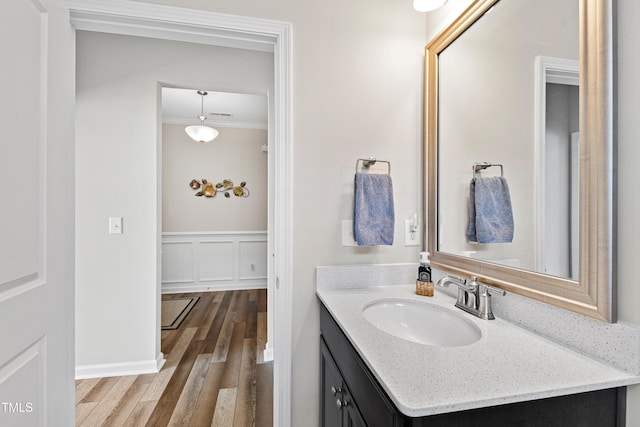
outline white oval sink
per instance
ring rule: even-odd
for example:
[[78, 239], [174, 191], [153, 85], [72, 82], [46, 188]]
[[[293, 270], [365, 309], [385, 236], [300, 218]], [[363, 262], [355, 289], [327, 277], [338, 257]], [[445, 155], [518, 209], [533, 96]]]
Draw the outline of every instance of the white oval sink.
[[427, 345], [438, 346], [463, 346], [473, 344], [481, 338], [481, 331], [476, 325], [452, 311], [430, 303], [424, 303], [408, 300], [390, 299], [376, 301], [366, 306], [363, 310], [363, 314], [366, 320], [380, 330], [387, 333], [405, 340]]

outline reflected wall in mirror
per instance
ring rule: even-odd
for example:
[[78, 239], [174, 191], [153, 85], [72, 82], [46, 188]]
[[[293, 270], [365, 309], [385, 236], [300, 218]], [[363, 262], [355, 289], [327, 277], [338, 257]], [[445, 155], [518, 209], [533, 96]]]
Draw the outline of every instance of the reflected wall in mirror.
[[[490, 284], [604, 320], [615, 321], [613, 289], [613, 125], [612, 1], [572, 0], [475, 0], [468, 9], [426, 46], [426, 127], [428, 176], [429, 246], [433, 265], [454, 274], [480, 277]], [[495, 191], [487, 197], [480, 190], [495, 185], [500, 174], [508, 185], [508, 198], [498, 205], [501, 216], [486, 215], [506, 193]], [[470, 224], [480, 233], [488, 230], [491, 238], [476, 238], [474, 233], [469, 234]], [[473, 168], [483, 162], [501, 166]], [[505, 229], [510, 233], [506, 239], [501, 234]]]
[[[536, 57], [554, 57], [578, 61], [578, 2], [574, 0], [502, 0], [494, 5], [478, 22], [469, 28], [439, 54], [438, 137], [439, 141], [438, 164], [440, 174], [439, 189], [442, 196], [439, 201], [438, 250], [520, 268], [570, 277], [569, 214], [563, 199], [569, 199], [568, 182], [569, 162], [562, 167], [558, 163], [567, 159], [571, 134], [563, 126], [578, 132], [578, 109], [573, 110], [573, 118], [569, 113], [569, 91], [553, 87], [547, 97], [545, 87], [537, 88]], [[506, 244], [485, 244], [469, 243], [466, 233], [469, 217], [469, 186], [473, 177], [472, 164], [484, 161], [503, 165], [506, 180], [509, 186], [514, 222], [513, 240]], [[549, 136], [546, 140], [551, 162], [536, 155], [536, 96], [550, 101]], [[547, 192], [549, 209], [556, 209], [555, 215], [547, 215], [544, 209], [538, 211], [535, 194], [544, 190], [545, 181], [555, 183], [557, 191]], [[478, 180], [501, 173], [499, 169], [489, 168], [477, 173]], [[549, 174], [539, 188], [538, 175], [543, 169]], [[536, 254], [543, 255], [549, 247], [554, 253], [538, 261]], [[543, 233], [536, 233], [538, 223], [548, 229]], [[537, 251], [537, 237], [541, 237], [540, 246], [546, 250]], [[538, 221], [538, 213], [548, 219]], [[563, 153], [563, 159], [552, 156]]]

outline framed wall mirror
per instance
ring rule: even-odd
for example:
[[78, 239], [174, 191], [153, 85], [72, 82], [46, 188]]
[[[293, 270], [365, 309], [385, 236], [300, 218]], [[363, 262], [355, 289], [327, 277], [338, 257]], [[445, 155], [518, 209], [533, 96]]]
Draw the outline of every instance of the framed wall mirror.
[[[497, 287], [605, 321], [615, 322], [614, 88], [613, 0], [476, 0], [425, 47], [425, 128], [427, 177], [428, 249], [432, 266], [451, 274], [476, 278]], [[507, 237], [480, 239], [485, 196], [479, 189], [483, 183], [496, 182], [496, 176], [503, 186], [497, 199], [509, 202], [501, 208], [506, 220]]]

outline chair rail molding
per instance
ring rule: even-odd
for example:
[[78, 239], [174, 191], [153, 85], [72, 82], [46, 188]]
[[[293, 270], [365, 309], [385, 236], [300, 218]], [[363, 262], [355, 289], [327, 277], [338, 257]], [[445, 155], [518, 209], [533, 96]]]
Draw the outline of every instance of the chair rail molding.
[[292, 103], [292, 23], [286, 22], [211, 12], [207, 11], [122, 0], [65, 0], [70, 12], [71, 23], [76, 30], [104, 32], [115, 34], [144, 36], [154, 38], [274, 52], [274, 137], [270, 148], [273, 152], [274, 186], [274, 229], [269, 231], [269, 239], [273, 238], [274, 253], [268, 254], [274, 258], [274, 284], [269, 283], [269, 289], [273, 288], [274, 302], [277, 312], [274, 316], [273, 337], [273, 350], [277, 356], [274, 360], [274, 426], [291, 427], [292, 295], [293, 264], [292, 259], [293, 216]]

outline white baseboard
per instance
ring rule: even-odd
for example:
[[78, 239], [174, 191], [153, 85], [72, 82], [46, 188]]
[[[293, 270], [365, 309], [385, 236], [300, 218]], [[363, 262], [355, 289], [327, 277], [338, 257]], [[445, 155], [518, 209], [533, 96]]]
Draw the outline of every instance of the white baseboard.
[[274, 357], [273, 348], [270, 344], [271, 343], [266, 343], [265, 348], [263, 352], [263, 356], [264, 362], [273, 361]]
[[163, 353], [159, 353], [158, 358], [154, 360], [124, 362], [103, 364], [85, 365], [80, 365], [75, 367], [75, 379], [99, 378], [106, 377], [122, 376], [146, 374], [159, 372], [165, 361]]
[[162, 352], [159, 352], [156, 359], [156, 368], [157, 366], [156, 372], [159, 372], [164, 365], [166, 361]]
[[188, 284], [162, 284], [162, 293], [165, 294], [176, 293], [199, 292], [225, 291], [236, 290], [259, 289], [266, 289], [267, 285], [266, 281], [262, 283], [241, 283], [219, 284], [207, 284], [209, 285], [202, 284], [198, 285]]

